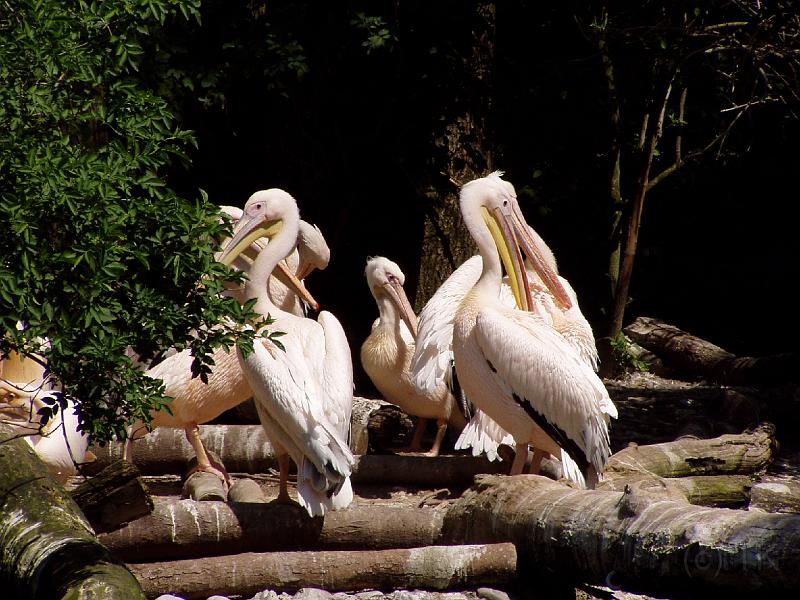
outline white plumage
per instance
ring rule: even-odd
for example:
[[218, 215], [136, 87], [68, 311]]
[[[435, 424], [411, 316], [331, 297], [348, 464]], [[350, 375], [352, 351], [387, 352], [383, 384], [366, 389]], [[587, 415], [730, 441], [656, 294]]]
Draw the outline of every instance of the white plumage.
[[427, 419], [435, 419], [437, 423], [437, 433], [432, 446], [427, 454], [437, 456], [449, 421], [461, 430], [466, 421], [457, 408], [455, 398], [443, 380], [428, 390], [421, 390], [412, 382], [409, 368], [415, 349], [415, 337], [417, 333], [417, 319], [403, 289], [405, 278], [403, 272], [396, 263], [384, 257], [373, 257], [366, 263], [365, 274], [369, 288], [378, 306], [379, 316], [374, 322], [370, 333], [361, 346], [360, 357], [363, 368], [385, 400], [394, 404], [410, 415], [418, 417], [417, 427], [408, 450], [416, 452], [421, 449], [421, 439]]
[[275, 318], [269, 330], [285, 332], [282, 342], [285, 352], [266, 339], [256, 344], [255, 351], [246, 358], [239, 353], [240, 362], [246, 379], [250, 384], [263, 427], [278, 455], [281, 472], [280, 501], [288, 500], [288, 456], [298, 465], [298, 499], [313, 517], [349, 505], [353, 496], [349, 478], [354, 462], [348, 443], [353, 391], [352, 366], [349, 347], [343, 330], [337, 319], [327, 311], [322, 311], [316, 321], [289, 313], [276, 307], [266, 291], [267, 278], [279, 261], [292, 251], [296, 242], [299, 225], [299, 214], [295, 200], [285, 190], [273, 189], [256, 192], [247, 202], [234, 236], [224, 248], [221, 260], [230, 262], [255, 239], [266, 235], [271, 241], [253, 262], [245, 289], [245, 298], [256, 298], [255, 311]]
[[[491, 451], [507, 431], [516, 441], [517, 453], [511, 472], [521, 472], [528, 444], [563, 458], [565, 475], [579, 483], [592, 485], [610, 453], [607, 423], [617, 412], [591, 362], [596, 361], [593, 336], [570, 294], [554, 271], [552, 254], [523, 220], [511, 185], [496, 173], [463, 186], [460, 203], [465, 222], [481, 253], [481, 263], [476, 259], [451, 277], [439, 298], [442, 302], [430, 311], [440, 313], [457, 301], [454, 319], [426, 325], [426, 307], [421, 314], [417, 354], [412, 365], [418, 385], [426, 386], [447, 375], [449, 331], [453, 346], [453, 360], [460, 384], [468, 397], [485, 415], [477, 415], [462, 433], [462, 442], [467, 435], [472, 448]], [[510, 272], [508, 282], [515, 285], [516, 302], [525, 312], [503, 304], [501, 258]], [[515, 239], [524, 244], [529, 265], [539, 276], [530, 289]], [[472, 280], [472, 288], [458, 301], [460, 292]]]
[[[212, 354], [214, 365], [205, 383], [198, 377], [192, 377], [191, 365], [194, 359], [189, 349], [169, 354], [160, 362], [146, 371], [147, 376], [164, 381], [166, 395], [172, 398], [168, 410], [152, 411], [151, 428], [165, 427], [182, 428], [195, 453], [197, 461], [194, 471], [210, 472], [220, 477], [226, 486], [230, 484], [230, 479], [223, 465], [205, 450], [200, 437], [199, 425], [207, 423], [252, 397], [252, 391], [243, 373], [235, 351], [217, 347]], [[283, 280], [274, 284], [288, 304], [300, 306], [304, 302], [316, 306], [316, 302], [298, 282], [286, 265], [281, 265], [284, 269], [276, 268], [276, 273]], [[230, 266], [248, 272], [257, 256], [268, 245], [257, 239], [247, 249], [247, 255], [241, 253]], [[123, 458], [132, 462], [134, 440], [140, 438], [148, 432], [143, 423], [139, 422], [132, 425], [123, 452]], [[230, 206], [221, 206], [220, 211], [237, 221], [242, 217], [242, 209]], [[230, 287], [228, 293], [243, 302], [245, 292], [243, 287]], [[277, 278], [270, 277], [270, 284]], [[292, 254], [299, 254], [296, 248]]]

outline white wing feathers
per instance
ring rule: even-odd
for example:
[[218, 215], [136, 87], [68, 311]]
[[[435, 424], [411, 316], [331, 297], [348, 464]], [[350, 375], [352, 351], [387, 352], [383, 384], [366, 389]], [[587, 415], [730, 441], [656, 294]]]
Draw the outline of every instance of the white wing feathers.
[[513, 437], [509, 434], [495, 421], [484, 412], [476, 408], [474, 415], [462, 431], [454, 446], [456, 450], [472, 448], [472, 456], [478, 456], [484, 453], [490, 461], [502, 460], [497, 453], [498, 445], [503, 444], [514, 446]]
[[[478, 314], [475, 331], [478, 342], [484, 355], [497, 372], [497, 377], [506, 383], [520, 401], [526, 403], [565, 439], [554, 439], [561, 446], [574, 446], [567, 449], [577, 463], [588, 462], [600, 473], [610, 453], [606, 414], [612, 415], [608, 407], [613, 405], [602, 382], [592, 369], [564, 339], [539, 316], [518, 311], [486, 308]], [[576, 456], [578, 450], [584, 456]]]
[[269, 349], [263, 344], [255, 343], [253, 352], [245, 359], [240, 358], [243, 372], [253, 392], [265, 429], [272, 429], [277, 442], [283, 446], [298, 466], [298, 494], [301, 504], [307, 508], [312, 516], [324, 514], [325, 510], [334, 508], [335, 497], [343, 492], [353, 494], [349, 484], [345, 487], [354, 463], [353, 455], [339, 432], [339, 425], [332, 423], [325, 410], [313, 378], [308, 374], [304, 361], [291, 361], [285, 352], [273, 347]]
[[344, 331], [338, 319], [328, 311], [321, 311], [316, 319], [324, 332], [325, 350], [324, 371], [321, 375], [322, 386], [320, 390], [327, 398], [323, 401], [328, 416], [336, 427], [344, 441], [348, 442], [350, 438], [351, 419], [354, 387], [352, 361], [349, 345]]
[[416, 340], [415, 352], [410, 365], [410, 370], [414, 384], [422, 391], [432, 392], [443, 383], [451, 388], [453, 354], [452, 347], [453, 325], [455, 314], [459, 304], [466, 293], [476, 282], [482, 270], [482, 260], [479, 254], [466, 261], [447, 278], [425, 305], [418, 318], [418, 332]]

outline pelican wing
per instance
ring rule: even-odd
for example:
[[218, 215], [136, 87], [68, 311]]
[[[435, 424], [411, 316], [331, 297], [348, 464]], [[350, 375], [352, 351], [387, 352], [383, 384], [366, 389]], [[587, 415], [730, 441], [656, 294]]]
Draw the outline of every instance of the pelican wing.
[[452, 389], [453, 365], [453, 352], [452, 348], [453, 326], [456, 311], [463, 297], [477, 281], [482, 269], [482, 258], [477, 254], [466, 261], [448, 277], [424, 306], [418, 318], [418, 331], [415, 350], [410, 366], [411, 378], [415, 385], [424, 392], [432, 392], [443, 383]]
[[476, 339], [495, 377], [511, 391], [511, 397], [525, 409], [526, 413], [566, 451], [584, 471], [590, 464], [600, 473], [610, 453], [606, 415], [613, 405], [601, 380], [570, 344], [538, 315], [505, 309], [483, 308], [478, 315], [475, 330]]
[[[291, 360], [288, 353], [256, 343], [252, 353], [245, 359], [240, 358], [243, 372], [252, 389], [256, 401], [280, 431], [292, 458], [300, 465], [304, 458], [311, 462], [321, 476], [340, 486], [351, 471], [354, 459], [347, 445], [339, 433], [336, 425], [331, 422], [326, 413], [316, 386], [303, 361]], [[297, 456], [298, 451], [303, 457]]]
[[324, 332], [324, 355], [321, 390], [326, 395], [325, 408], [328, 417], [337, 428], [343, 440], [349, 441], [354, 387], [353, 376], [352, 358], [349, 345], [344, 331], [338, 319], [328, 311], [322, 311], [317, 319]]

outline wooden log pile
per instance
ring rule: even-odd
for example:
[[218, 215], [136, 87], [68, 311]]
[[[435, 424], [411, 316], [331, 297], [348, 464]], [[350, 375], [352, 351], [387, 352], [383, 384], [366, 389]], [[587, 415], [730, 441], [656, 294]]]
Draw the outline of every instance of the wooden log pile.
[[[789, 473], [793, 457], [778, 456], [778, 440], [791, 418], [771, 426], [763, 417], [781, 414], [793, 401], [780, 402], [785, 389], [710, 384], [702, 381], [662, 381], [646, 379], [605, 382], [621, 415], [611, 426], [613, 455], [596, 490], [579, 490], [558, 478], [558, 461], [546, 463], [547, 476], [506, 476], [511, 449], [502, 450], [503, 463], [446, 451], [436, 458], [392, 453], [406, 444], [414, 424], [396, 408], [379, 401], [356, 398], [351, 445], [358, 458], [352, 478], [356, 497], [350, 508], [313, 519], [298, 505], [276, 503], [276, 460], [259, 424], [247, 420], [242, 409], [200, 429], [205, 446], [220, 457], [235, 481], [228, 494], [216, 495], [212, 481], [190, 485], [183, 478], [193, 454], [182, 431], [163, 429], [150, 434], [134, 445], [135, 462], [153, 495], [152, 511], [121, 526], [97, 525], [97, 538], [114, 562], [134, 577], [147, 599], [168, 592], [189, 600], [218, 594], [246, 598], [266, 589], [289, 593], [305, 587], [319, 587], [331, 592], [370, 589], [474, 590], [482, 585], [517, 591], [534, 585], [543, 598], [595, 587], [599, 598], [620, 590], [666, 598], [685, 595], [794, 594], [800, 589], [800, 516], [800, 473]], [[113, 444], [92, 450], [98, 459], [84, 470], [89, 474], [113, 471], [121, 456], [121, 446]], [[212, 491], [203, 502], [186, 498], [207, 483]]]
[[[173, 493], [155, 497], [153, 512], [99, 538], [135, 574], [149, 598], [168, 591], [184, 598], [205, 598], [215, 593], [248, 598], [262, 589], [292, 592], [304, 587], [321, 587], [331, 592], [416, 586], [430, 590], [471, 589], [488, 584], [508, 589], [547, 573], [550, 584], [612, 586], [662, 597], [667, 593], [703, 589], [710, 593], [800, 589], [800, 572], [782, 567], [800, 558], [800, 517], [783, 501], [784, 512], [752, 511], [754, 493], [776, 450], [775, 426], [764, 424], [750, 430], [704, 439], [691, 437], [655, 444], [628, 443], [609, 460], [604, 479], [596, 490], [578, 490], [567, 483], [533, 475], [504, 476], [507, 461], [493, 463], [467, 455], [421, 456], [384, 454], [360, 454], [353, 478], [356, 499], [350, 508], [313, 519], [299, 506], [274, 503], [274, 478], [264, 471], [236, 473], [232, 492], [246, 481], [265, 492], [244, 503], [237, 500], [196, 502]], [[237, 464], [272, 465], [272, 457], [238, 456], [249, 452], [227, 442], [228, 429], [238, 439], [250, 439], [265, 447], [251, 425], [205, 425], [204, 439], [217, 440], [222, 459]], [[168, 476], [162, 466], [179, 459], [161, 460], [152, 441], [153, 452], [138, 456], [139, 467], [178, 491], [183, 467]], [[375, 403], [374, 411], [386, 411], [384, 403]], [[762, 492], [781, 487], [767, 484]]]

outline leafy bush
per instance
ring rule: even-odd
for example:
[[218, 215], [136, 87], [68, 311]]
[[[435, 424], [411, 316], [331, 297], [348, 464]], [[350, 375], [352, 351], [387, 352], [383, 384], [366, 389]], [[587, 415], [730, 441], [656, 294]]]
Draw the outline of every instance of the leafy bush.
[[129, 355], [130, 349], [146, 362], [162, 349], [191, 347], [195, 357], [194, 371], [204, 377], [209, 370], [211, 349], [236, 342], [245, 350], [252, 345], [253, 333], [239, 333], [239, 325], [253, 315], [234, 300], [218, 295], [231, 272], [213, 259], [219, 240], [230, 231], [230, 224], [219, 221], [218, 208], [203, 194], [191, 202], [173, 193], [162, 173], [173, 160], [184, 160], [187, 146], [194, 143], [191, 133], [174, 127], [172, 115], [163, 101], [141, 85], [135, 70], [143, 53], [143, 41], [158, 34], [167, 18], [198, 18], [200, 0], [155, 0], [87, 2], [25, 1], [5, 2], [0, 10], [0, 226], [3, 232], [0, 253], [0, 352], [15, 350], [36, 356], [49, 368], [49, 375], [63, 385], [63, 396], [77, 403], [82, 429], [100, 444], [125, 433], [125, 425], [135, 419], [149, 420], [149, 411], [167, 404], [162, 382], [147, 378]]

